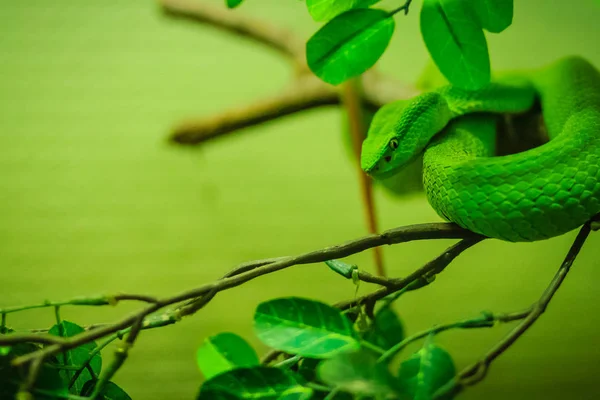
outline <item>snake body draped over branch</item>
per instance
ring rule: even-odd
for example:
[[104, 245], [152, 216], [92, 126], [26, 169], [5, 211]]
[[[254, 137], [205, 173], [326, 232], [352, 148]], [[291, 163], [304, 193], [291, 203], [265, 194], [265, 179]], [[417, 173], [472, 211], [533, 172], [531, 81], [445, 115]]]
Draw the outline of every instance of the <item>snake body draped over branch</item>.
[[[363, 170], [377, 179], [393, 175], [424, 151], [423, 180], [429, 202], [441, 217], [482, 235], [515, 242], [542, 240], [563, 234], [582, 225], [600, 210], [600, 72], [587, 61], [578, 57], [567, 57], [543, 68], [503, 75], [479, 91], [466, 91], [447, 85], [413, 98], [388, 104], [377, 112], [362, 147], [361, 162]], [[496, 126], [501, 115], [514, 115], [528, 112], [539, 104], [549, 141], [539, 146], [518, 153], [498, 156], [496, 152]]]

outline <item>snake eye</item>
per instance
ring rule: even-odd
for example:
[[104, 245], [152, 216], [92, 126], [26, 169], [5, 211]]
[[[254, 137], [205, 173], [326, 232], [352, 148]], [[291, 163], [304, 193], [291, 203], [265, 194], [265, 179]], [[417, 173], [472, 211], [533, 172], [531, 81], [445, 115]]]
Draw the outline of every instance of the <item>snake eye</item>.
[[389, 143], [390, 148], [393, 148], [391, 149], [396, 150], [398, 148], [399, 144], [397, 139], [393, 138], [392, 138]]

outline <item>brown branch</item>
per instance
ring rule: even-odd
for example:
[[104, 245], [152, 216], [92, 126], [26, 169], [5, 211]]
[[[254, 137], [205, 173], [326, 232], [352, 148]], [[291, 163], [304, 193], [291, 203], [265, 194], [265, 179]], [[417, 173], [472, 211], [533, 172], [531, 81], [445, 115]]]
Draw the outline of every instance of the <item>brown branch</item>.
[[[435, 239], [447, 239], [466, 238], [477, 241], [482, 240], [481, 236], [450, 223], [433, 223], [427, 224], [414, 225], [392, 229], [377, 235], [370, 235], [337, 245], [291, 257], [278, 258], [267, 264], [262, 264], [262, 261], [241, 265], [246, 271], [237, 275], [216, 281], [157, 301], [115, 323], [99, 327], [68, 338], [54, 338], [55, 342], [41, 350], [18, 357], [12, 361], [13, 365], [24, 365], [39, 357], [45, 359], [49, 357], [129, 327], [141, 318], [144, 318], [164, 307], [192, 299], [196, 299], [209, 293], [215, 294], [221, 291], [235, 287], [263, 275], [278, 271], [296, 265], [315, 263], [337, 258], [341, 258], [358, 253], [376, 246], [397, 244], [416, 240]], [[0, 335], [0, 346], [8, 342], [14, 343], [22, 334]], [[30, 333], [21, 341], [28, 341], [49, 340], [50, 335], [39, 335], [40, 339], [35, 340]], [[193, 308], [180, 308], [178, 317], [193, 314]], [[417, 277], [423, 275], [422, 271], [417, 273]]]
[[213, 26], [223, 30], [255, 41], [268, 47], [276, 50], [293, 59], [297, 63], [304, 63], [304, 43], [290, 31], [273, 25], [268, 22], [246, 17], [242, 13], [225, 9], [221, 3], [219, 7], [198, 1], [188, 0], [158, 0], [166, 16], [190, 20]]
[[[324, 106], [341, 105], [338, 89], [324, 83], [314, 76], [304, 75], [282, 93], [265, 99], [259, 100], [249, 105], [241, 106], [213, 116], [201, 118], [193, 118], [183, 121], [173, 128], [169, 140], [174, 143], [186, 145], [197, 145], [235, 132], [250, 127], [310, 109]], [[374, 111], [391, 101], [409, 98], [417, 94], [417, 91], [390, 79], [380, 76], [373, 72], [362, 75], [363, 89], [360, 96], [360, 102], [368, 109]]]
[[572, 265], [579, 253], [590, 233], [592, 223], [599, 218], [596, 216], [585, 224], [581, 228], [569, 251], [561, 265], [548, 286], [538, 301], [527, 311], [514, 315], [523, 318], [521, 322], [499, 342], [495, 345], [480, 359], [475, 363], [463, 369], [453, 381], [436, 393], [436, 398], [443, 398], [450, 393], [456, 394], [462, 391], [465, 387], [475, 385], [485, 378], [490, 366], [494, 360], [510, 348], [537, 320], [545, 311], [553, 297], [560, 287], [570, 270]]
[[[372, 181], [361, 168], [360, 159], [362, 144], [367, 135], [368, 126], [364, 113], [364, 107], [362, 101], [362, 87], [360, 78], [355, 78], [343, 84], [342, 97], [342, 102], [346, 110], [349, 129], [355, 161], [355, 168], [357, 172], [364, 212], [369, 233], [377, 233], [378, 229], [373, 193]], [[384, 277], [386, 276], [382, 253], [380, 247], [373, 247], [374, 264], [378, 275]]]
[[170, 137], [171, 141], [179, 144], [194, 145], [249, 127], [299, 112], [322, 106], [339, 104], [339, 98], [336, 90], [331, 86], [325, 84], [314, 77], [308, 76], [302, 78], [282, 93], [272, 97], [254, 102], [249, 105], [233, 109], [211, 117], [184, 121], [175, 127]]
[[[273, 26], [267, 22], [243, 15], [238, 11], [233, 11], [198, 1], [186, 0], [158, 0], [166, 16], [185, 19], [207, 24], [237, 35], [251, 39], [276, 50], [291, 58], [301, 80], [282, 93], [267, 99], [259, 100], [257, 104], [239, 107], [213, 117], [191, 119], [178, 124], [171, 133], [170, 140], [175, 143], [187, 145], [196, 145], [241, 129], [316, 107], [341, 104], [338, 92], [334, 87], [324, 83], [314, 76], [308, 69], [305, 58], [304, 40], [296, 36], [293, 32]], [[373, 111], [390, 101], [412, 97], [418, 93], [415, 89], [398, 83], [371, 70], [362, 75], [363, 89], [360, 94], [360, 103]]]

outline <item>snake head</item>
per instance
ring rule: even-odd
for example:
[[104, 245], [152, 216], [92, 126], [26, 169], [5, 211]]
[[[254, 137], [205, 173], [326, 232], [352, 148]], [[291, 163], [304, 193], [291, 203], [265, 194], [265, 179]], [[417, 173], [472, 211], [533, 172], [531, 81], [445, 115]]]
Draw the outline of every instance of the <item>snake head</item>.
[[409, 100], [401, 100], [390, 103], [378, 110], [374, 117], [365, 140], [362, 145], [361, 160], [361, 168], [367, 173], [375, 178], [380, 179], [390, 177], [412, 161], [424, 150], [430, 139], [444, 127], [450, 118], [450, 111], [446, 102], [438, 92], [428, 92]]

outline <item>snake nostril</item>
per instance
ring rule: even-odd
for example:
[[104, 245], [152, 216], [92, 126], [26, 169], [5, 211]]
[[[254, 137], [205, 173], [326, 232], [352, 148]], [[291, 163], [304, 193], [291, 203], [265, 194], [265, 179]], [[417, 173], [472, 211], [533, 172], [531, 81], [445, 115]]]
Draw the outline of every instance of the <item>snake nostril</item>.
[[386, 156], [385, 159], [386, 162], [390, 162], [392, 158], [391, 156]]

